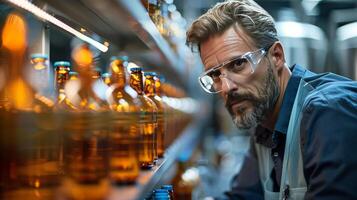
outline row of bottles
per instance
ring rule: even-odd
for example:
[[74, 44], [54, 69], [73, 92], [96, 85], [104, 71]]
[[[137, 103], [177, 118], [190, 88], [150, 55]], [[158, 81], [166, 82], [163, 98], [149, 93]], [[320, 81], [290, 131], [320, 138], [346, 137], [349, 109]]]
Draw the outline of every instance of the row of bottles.
[[[0, 81], [0, 193], [0, 199], [57, 199], [64, 195], [72, 199], [102, 199], [108, 194], [111, 184], [119, 185], [135, 183], [141, 169], [150, 169], [164, 156], [165, 150], [178, 134], [176, 127], [184, 127], [190, 119], [188, 115], [179, 111], [177, 105], [182, 104], [180, 99], [161, 96], [160, 92], [161, 86], [160, 78], [154, 73], [143, 73], [142, 68], [136, 67], [128, 68], [128, 60], [124, 57], [112, 57], [107, 75], [103, 75], [94, 68], [93, 54], [86, 43], [76, 47], [72, 52], [72, 64], [67, 61], [54, 62], [55, 89], [51, 89], [49, 81], [49, 67], [48, 56], [40, 54], [32, 55], [29, 71], [25, 68], [28, 64], [27, 23], [19, 13], [10, 13], [7, 18], [2, 30], [2, 45], [0, 51], [0, 76], [5, 78]], [[55, 91], [55, 98], [50, 96], [51, 90]]]
[[173, 50], [177, 51], [177, 47], [178, 43], [183, 42], [185, 29], [186, 21], [176, 9], [176, 7], [172, 0], [140, 0], [145, 9], [147, 10], [148, 14], [160, 33], [168, 42]]

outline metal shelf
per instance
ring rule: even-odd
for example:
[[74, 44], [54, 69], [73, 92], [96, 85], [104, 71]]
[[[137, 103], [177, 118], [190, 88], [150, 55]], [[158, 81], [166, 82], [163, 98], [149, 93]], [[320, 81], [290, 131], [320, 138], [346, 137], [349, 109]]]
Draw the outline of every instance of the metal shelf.
[[167, 60], [168, 64], [170, 64], [177, 73], [182, 74], [184, 69], [182, 58], [179, 58], [177, 54], [175, 54], [166, 41], [161, 35], [158, 31], [156, 27], [148, 15], [145, 9], [140, 2], [135, 0], [133, 1], [122, 0], [118, 0], [121, 4], [131, 15], [138, 23], [138, 27], [134, 27], [136, 32], [143, 41], [145, 43], [152, 49], [157, 49], [163, 56], [163, 58]]
[[113, 187], [110, 195], [108, 199], [111, 200], [140, 200], [145, 198], [149, 194], [150, 194], [157, 184], [161, 181], [164, 176], [172, 167], [176, 162], [177, 158], [184, 152], [190, 151], [191, 152], [195, 149], [199, 141], [199, 139], [202, 133], [203, 123], [204, 121], [201, 119], [197, 119], [190, 124], [167, 150], [163, 159], [159, 160], [159, 164], [152, 169], [147, 171], [141, 171], [138, 179], [136, 185], [128, 186]]
[[[181, 85], [186, 85], [183, 79], [185, 70], [185, 65], [184, 58], [180, 58], [180, 56], [173, 51], [166, 40], [162, 36], [150, 18], [147, 12], [139, 0], [108, 0], [104, 1], [90, 0], [79, 0], [75, 1], [65, 0], [41, 0], [48, 5], [48, 11], [68, 20], [79, 26], [92, 31], [117, 46], [120, 50], [124, 50], [132, 54], [139, 54], [142, 52], [145, 56], [137, 56], [142, 58], [144, 62], [155, 64], [159, 63], [159, 67], [153, 66], [153, 70], [160, 72], [174, 81]], [[147, 52], [155, 52], [156, 55], [147, 56]]]

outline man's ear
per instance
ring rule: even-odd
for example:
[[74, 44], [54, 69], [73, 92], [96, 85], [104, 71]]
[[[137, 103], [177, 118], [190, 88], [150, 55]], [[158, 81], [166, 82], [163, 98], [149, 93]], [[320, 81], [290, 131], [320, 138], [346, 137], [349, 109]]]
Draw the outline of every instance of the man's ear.
[[269, 50], [269, 52], [268, 53], [271, 58], [271, 61], [272, 63], [275, 67], [278, 72], [279, 73], [283, 68], [285, 64], [285, 59], [284, 50], [282, 45], [280, 41], [278, 41], [274, 43]]

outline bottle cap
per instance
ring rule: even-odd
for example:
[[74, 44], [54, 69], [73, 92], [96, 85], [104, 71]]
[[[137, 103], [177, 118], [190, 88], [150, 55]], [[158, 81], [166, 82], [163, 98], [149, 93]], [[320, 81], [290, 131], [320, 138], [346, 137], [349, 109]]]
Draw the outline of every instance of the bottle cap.
[[96, 72], [102, 73], [102, 69], [98, 67], [95, 67], [94, 70]]
[[36, 53], [37, 54], [32, 54], [31, 57], [31, 59], [38, 58], [48, 59], [48, 55], [44, 54]]
[[142, 68], [138, 67], [135, 67], [130, 69], [131, 72], [135, 72], [142, 71]]
[[70, 62], [66, 61], [58, 61], [54, 63], [54, 67], [63, 66], [70, 67]]
[[75, 75], [73, 76], [78, 76], [78, 72], [71, 71], [70, 73], [69, 71], [69, 75], [71, 76]]
[[162, 185], [162, 187], [160, 188], [167, 190], [173, 190], [173, 186], [171, 185]]
[[154, 192], [154, 194], [163, 193], [163, 194], [167, 194], [169, 192], [165, 189], [155, 189]]
[[109, 73], [104, 73], [103, 72], [102, 77], [110, 77], [112, 75]]
[[118, 60], [127, 61], [129, 60], [129, 57], [127, 56], [112, 56], [110, 59], [110, 61]]
[[145, 71], [144, 76], [151, 76], [153, 77], [157, 74], [155, 72], [146, 72]]

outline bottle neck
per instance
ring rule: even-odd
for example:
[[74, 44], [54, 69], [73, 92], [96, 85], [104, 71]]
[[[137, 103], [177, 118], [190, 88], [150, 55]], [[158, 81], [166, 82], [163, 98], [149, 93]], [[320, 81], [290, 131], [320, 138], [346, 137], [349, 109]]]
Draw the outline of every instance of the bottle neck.
[[55, 73], [55, 79], [56, 91], [59, 96], [60, 91], [65, 89], [64, 88], [66, 83], [69, 79], [69, 68], [65, 67], [57, 67]]
[[145, 86], [144, 91], [146, 95], [150, 97], [155, 96], [156, 92], [155, 94], [155, 84], [154, 80], [152, 76], [146, 76], [145, 79]]
[[136, 72], [132, 72], [130, 75], [130, 86], [140, 95], [144, 94], [143, 93], [143, 81], [142, 72], [140, 71]]

